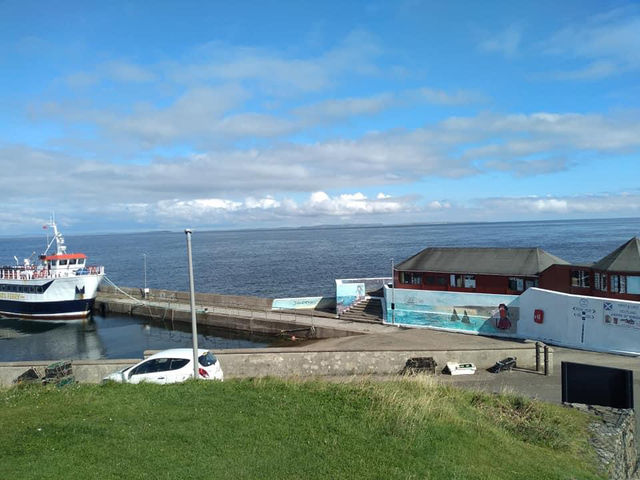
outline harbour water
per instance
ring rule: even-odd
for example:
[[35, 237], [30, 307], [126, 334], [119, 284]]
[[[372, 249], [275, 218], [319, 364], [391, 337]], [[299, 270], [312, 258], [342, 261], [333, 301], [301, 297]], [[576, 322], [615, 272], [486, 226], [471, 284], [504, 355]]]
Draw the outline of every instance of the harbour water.
[[[195, 291], [268, 297], [333, 296], [335, 278], [375, 277], [390, 276], [392, 260], [399, 262], [429, 246], [460, 246], [539, 247], [572, 263], [590, 263], [598, 260], [632, 237], [640, 235], [640, 218], [616, 219], [493, 223], [470, 223], [402, 226], [329, 227], [290, 229], [201, 232], [195, 230], [192, 238], [195, 284]], [[14, 321], [0, 320], [0, 361], [27, 359], [116, 357], [139, 356], [144, 349], [190, 344], [190, 334], [146, 324], [140, 320], [127, 317], [96, 318], [87, 326], [22, 327]], [[185, 236], [183, 232], [150, 232], [133, 234], [65, 235], [70, 250], [88, 254], [90, 264], [104, 264], [109, 279], [117, 285], [142, 288], [145, 283], [149, 288], [188, 291], [188, 279]], [[0, 238], [0, 264], [14, 264], [13, 256], [24, 257], [43, 251], [45, 241], [43, 237], [13, 238]], [[214, 348], [235, 348], [237, 339], [226, 339], [221, 336], [209, 335]], [[77, 344], [76, 352], [58, 349], [57, 344]], [[254, 342], [250, 339], [243, 347], [266, 345], [264, 339]], [[155, 334], [163, 340], [154, 343]]]
[[[95, 314], [91, 320], [66, 323], [37, 322], [0, 318], [0, 361], [18, 361], [41, 360], [120, 358], [141, 358], [145, 350], [159, 350], [182, 347], [190, 347], [192, 343], [190, 324], [165, 322], [155, 323], [142, 318], [119, 315], [110, 315], [103, 317]], [[266, 337], [242, 335], [227, 331], [200, 326], [198, 330], [198, 344], [200, 348], [218, 349], [239, 348], [259, 348], [268, 346], [275, 339]]]

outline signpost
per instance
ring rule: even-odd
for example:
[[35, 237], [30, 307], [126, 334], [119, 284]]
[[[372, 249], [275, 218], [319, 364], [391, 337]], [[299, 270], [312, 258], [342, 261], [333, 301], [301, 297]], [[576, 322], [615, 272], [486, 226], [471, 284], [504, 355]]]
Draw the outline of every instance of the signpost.
[[578, 317], [582, 319], [581, 338], [581, 343], [584, 343], [585, 323], [587, 319], [594, 320], [595, 316], [596, 310], [592, 308], [583, 308], [573, 306], [573, 313], [574, 317]]

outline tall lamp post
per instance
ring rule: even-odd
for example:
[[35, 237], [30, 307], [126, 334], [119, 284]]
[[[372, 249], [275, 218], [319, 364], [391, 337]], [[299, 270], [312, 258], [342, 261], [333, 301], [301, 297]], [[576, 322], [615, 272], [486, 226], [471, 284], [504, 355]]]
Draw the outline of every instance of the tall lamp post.
[[194, 283], [192, 259], [191, 241], [192, 229], [185, 229], [187, 243], [188, 263], [190, 294], [190, 302], [192, 326], [193, 357], [194, 373], [194, 379], [199, 379], [198, 366], [198, 350], [197, 327], [196, 319], [195, 298]]
[[143, 292], [144, 294], [144, 298], [146, 299], [148, 295], [147, 284], [147, 257], [146, 253], [143, 253], [144, 269], [144, 288]]
[[391, 304], [392, 316], [392, 324], [395, 324], [395, 267], [393, 258], [391, 262], [392, 270], [392, 300]]

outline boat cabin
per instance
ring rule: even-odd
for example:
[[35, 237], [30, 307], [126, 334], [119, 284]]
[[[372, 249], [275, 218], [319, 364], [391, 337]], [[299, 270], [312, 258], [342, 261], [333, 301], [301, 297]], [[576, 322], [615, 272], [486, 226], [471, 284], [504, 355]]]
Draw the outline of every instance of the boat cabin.
[[86, 255], [80, 253], [68, 254], [64, 254], [42, 255], [40, 258], [49, 272], [54, 273], [75, 273], [77, 271], [85, 268], [86, 260]]

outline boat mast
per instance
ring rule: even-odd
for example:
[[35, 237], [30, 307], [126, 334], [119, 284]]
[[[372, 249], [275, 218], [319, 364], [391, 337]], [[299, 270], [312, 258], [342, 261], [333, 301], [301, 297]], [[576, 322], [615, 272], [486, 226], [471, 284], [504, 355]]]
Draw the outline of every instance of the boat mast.
[[52, 227], [54, 234], [52, 240], [48, 244], [46, 249], [43, 255], [46, 255], [55, 240], [56, 243], [56, 255], [66, 254], [66, 247], [64, 239], [62, 235], [58, 230], [55, 221], [51, 218], [48, 226]]

